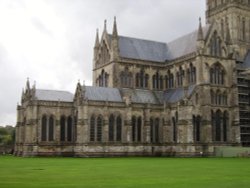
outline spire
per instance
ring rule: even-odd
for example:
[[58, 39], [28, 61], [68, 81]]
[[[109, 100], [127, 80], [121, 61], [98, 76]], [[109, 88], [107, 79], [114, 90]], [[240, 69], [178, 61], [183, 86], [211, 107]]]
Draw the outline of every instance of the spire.
[[105, 18], [104, 23], [104, 32], [107, 32], [107, 20]]
[[29, 78], [27, 78], [26, 85], [26, 90], [30, 90], [30, 87]]
[[227, 21], [226, 26], [226, 44], [228, 45], [232, 45], [232, 41], [229, 27], [229, 23]]
[[96, 33], [95, 46], [95, 47], [99, 47], [99, 32], [97, 28]]
[[198, 32], [197, 41], [201, 41], [204, 40], [203, 33], [202, 25], [201, 20], [201, 16], [199, 19], [199, 25]]
[[113, 37], [117, 37], [118, 36], [117, 27], [116, 21], [116, 17], [114, 17], [113, 30]]

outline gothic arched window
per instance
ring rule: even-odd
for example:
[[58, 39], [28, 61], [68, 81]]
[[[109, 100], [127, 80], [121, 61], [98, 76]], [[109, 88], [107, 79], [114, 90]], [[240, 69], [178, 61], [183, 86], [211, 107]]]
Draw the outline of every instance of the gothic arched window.
[[132, 73], [130, 72], [129, 71], [127, 67], [126, 67], [124, 71], [121, 72], [120, 77], [121, 86], [124, 87], [132, 87]]
[[160, 122], [159, 118], [153, 119], [155, 118], [151, 118], [150, 121], [150, 131], [151, 139], [151, 143], [158, 143], [159, 141], [159, 130]]
[[210, 54], [213, 56], [220, 56], [222, 55], [221, 51], [222, 53], [222, 41], [218, 35], [216, 31], [215, 31], [212, 36], [210, 42]]
[[66, 120], [65, 116], [61, 116], [60, 121], [60, 141], [66, 141], [65, 137], [66, 129]]
[[223, 141], [226, 142], [227, 140], [227, 132], [229, 124], [229, 116], [227, 111], [225, 111], [223, 115]]
[[225, 72], [222, 66], [218, 63], [214, 64], [210, 69], [210, 83], [215, 84], [222, 85], [224, 84], [224, 80]]
[[200, 134], [201, 130], [200, 131], [201, 127], [201, 118], [198, 114], [198, 116], [194, 116], [193, 114], [193, 128], [194, 132], [193, 130], [194, 141], [197, 142], [201, 141], [200, 137], [201, 133]]
[[110, 115], [109, 120], [109, 141], [114, 141], [114, 129], [115, 119], [113, 115]]
[[136, 87], [143, 88], [148, 88], [148, 78], [149, 78], [148, 74], [145, 73], [144, 70], [141, 70], [140, 72], [136, 74]]
[[142, 141], [141, 137], [142, 131], [142, 121], [141, 117], [137, 117], [133, 116], [132, 119], [132, 141], [135, 142], [140, 142]]
[[116, 119], [116, 141], [121, 141], [122, 139], [122, 120], [120, 116], [119, 115]]
[[72, 141], [72, 137], [73, 129], [72, 131], [73, 127], [73, 122], [72, 117], [69, 116], [67, 120], [67, 141], [71, 142]]
[[108, 79], [109, 77], [107, 73], [103, 70], [102, 71], [98, 78], [98, 81], [97, 81], [100, 87], [108, 87]]
[[49, 132], [49, 135], [48, 133], [49, 139], [47, 140], [52, 141], [54, 140], [54, 120], [53, 116], [50, 116], [49, 121], [49, 130], [48, 128]]
[[43, 115], [42, 120], [42, 125], [41, 129], [42, 127], [41, 134], [42, 132], [41, 139], [43, 141], [47, 141], [47, 119], [46, 115]]
[[102, 141], [102, 131], [103, 123], [103, 119], [100, 115], [97, 119], [97, 141], [100, 142]]
[[95, 141], [96, 129], [95, 124], [96, 120], [95, 122], [95, 116], [91, 116], [90, 123], [90, 141]]

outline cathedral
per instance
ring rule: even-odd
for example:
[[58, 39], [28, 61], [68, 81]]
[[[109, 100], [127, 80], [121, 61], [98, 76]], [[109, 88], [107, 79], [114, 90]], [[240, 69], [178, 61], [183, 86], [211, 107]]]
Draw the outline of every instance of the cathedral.
[[77, 83], [75, 93], [66, 91], [44, 90], [31, 86], [28, 79], [21, 97], [21, 104], [17, 106], [16, 140], [14, 153], [18, 156], [65, 156], [88, 157], [123, 156], [212, 156], [216, 147], [227, 146], [250, 146], [250, 37], [250, 0], [206, 0], [206, 24], [202, 25], [200, 19], [195, 31], [169, 42], [159, 42], [119, 35], [116, 19], [114, 20], [112, 33], [108, 33], [105, 22], [101, 37], [97, 31], [93, 52], [93, 86]]

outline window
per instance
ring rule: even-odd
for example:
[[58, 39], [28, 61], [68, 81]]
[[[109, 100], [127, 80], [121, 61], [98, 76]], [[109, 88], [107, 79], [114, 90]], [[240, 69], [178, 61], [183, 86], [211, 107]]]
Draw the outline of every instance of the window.
[[177, 131], [176, 118], [174, 117], [172, 117], [173, 133], [173, 141], [176, 142], [177, 142]]
[[223, 85], [224, 83], [224, 79], [225, 73], [223, 67], [218, 63], [214, 64], [210, 69], [210, 83], [214, 84]]
[[116, 120], [116, 141], [121, 141], [122, 139], [122, 120], [120, 116], [118, 116]]
[[151, 139], [151, 143], [159, 143], [159, 130], [160, 122], [159, 118], [151, 118], [150, 121], [150, 131]]
[[109, 141], [114, 141], [114, 117], [112, 114], [109, 118]]
[[177, 79], [177, 85], [179, 86], [183, 86], [184, 76], [184, 69], [183, 71], [182, 67], [180, 67], [179, 70], [176, 75]]
[[194, 67], [192, 63], [191, 63], [188, 69], [187, 70], [188, 83], [191, 84], [197, 83], [196, 82], [196, 68]]
[[138, 118], [134, 116], [132, 118], [132, 141], [135, 142], [141, 142], [142, 139], [141, 138], [142, 120], [141, 117], [138, 117]]
[[54, 119], [52, 115], [49, 118], [45, 115], [44, 114], [42, 118], [41, 135], [41, 141], [54, 141]]
[[96, 133], [95, 126], [95, 117], [93, 116], [91, 116], [90, 123], [90, 141], [95, 141], [95, 131]]
[[66, 129], [66, 120], [65, 116], [62, 116], [60, 119], [60, 140], [62, 141], [66, 141], [65, 137]]
[[156, 72], [154, 76], [153, 74], [152, 80], [153, 84], [152, 82], [153, 88], [154, 89], [163, 89], [163, 77], [158, 74], [160, 73]]
[[41, 130], [42, 134], [41, 139], [43, 141], [47, 141], [47, 117], [44, 115], [42, 118], [42, 132]]
[[101, 87], [108, 87], [108, 80], [109, 76], [103, 69], [97, 80], [97, 85], [99, 85]]
[[223, 141], [226, 142], [227, 140], [227, 133], [229, 122], [229, 116], [227, 111], [225, 111], [223, 115]]
[[120, 116], [115, 117], [114, 115], [110, 115], [109, 120], [109, 141], [121, 141], [122, 139], [122, 120]]
[[101, 115], [100, 115], [96, 118], [93, 114], [90, 119], [90, 141], [95, 142], [101, 142], [102, 140], [102, 135], [103, 119]]
[[222, 41], [218, 35], [216, 31], [213, 34], [212, 38], [211, 36], [210, 45], [210, 54], [213, 56], [220, 56], [222, 55], [221, 51], [222, 47]]
[[102, 131], [103, 121], [101, 116], [100, 115], [97, 119], [97, 141], [100, 142], [102, 141]]
[[72, 134], [73, 130], [72, 132], [73, 126], [73, 122], [71, 117], [68, 117], [67, 124], [67, 141], [71, 142], [72, 140]]
[[148, 88], [148, 81], [149, 77], [148, 74], [145, 74], [144, 70], [141, 70], [140, 72], [136, 74], [136, 87], [141, 88]]
[[198, 115], [199, 116], [194, 116], [193, 114], [193, 131], [194, 129], [193, 133], [194, 139], [195, 142], [199, 142], [201, 141], [200, 134], [201, 119], [202, 118]]
[[124, 71], [121, 72], [120, 77], [121, 86], [124, 87], [132, 87], [132, 76], [133, 78], [131, 71], [130, 73], [127, 67], [126, 67]]
[[53, 141], [54, 139], [54, 120], [53, 116], [50, 116], [49, 121], [49, 141]]

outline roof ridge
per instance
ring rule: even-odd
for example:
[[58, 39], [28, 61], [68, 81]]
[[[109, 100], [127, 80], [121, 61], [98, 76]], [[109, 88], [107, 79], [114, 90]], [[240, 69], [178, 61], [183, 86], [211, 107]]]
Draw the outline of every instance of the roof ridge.
[[63, 92], [67, 92], [73, 94], [69, 91], [63, 90], [59, 90], [45, 89], [38, 89], [40, 88], [36, 89], [36, 90], [45, 91], [50, 91]]

